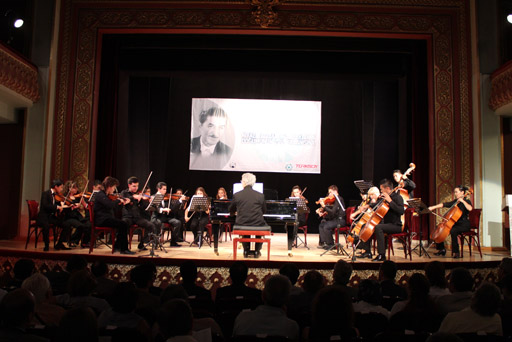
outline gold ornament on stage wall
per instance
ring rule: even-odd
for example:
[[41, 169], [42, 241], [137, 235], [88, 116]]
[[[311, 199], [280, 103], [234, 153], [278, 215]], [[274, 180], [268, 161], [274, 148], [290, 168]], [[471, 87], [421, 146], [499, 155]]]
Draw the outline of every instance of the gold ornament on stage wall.
[[250, 0], [252, 5], [258, 7], [253, 10], [252, 15], [256, 23], [260, 25], [263, 28], [267, 28], [276, 21], [278, 16], [276, 12], [274, 11], [274, 7], [279, 5], [286, 0]]

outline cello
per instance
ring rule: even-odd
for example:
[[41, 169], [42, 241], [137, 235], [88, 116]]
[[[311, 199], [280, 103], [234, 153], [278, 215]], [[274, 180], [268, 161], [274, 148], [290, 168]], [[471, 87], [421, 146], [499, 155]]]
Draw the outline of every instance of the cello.
[[[444, 242], [446, 238], [450, 235], [451, 230], [455, 223], [459, 220], [463, 213], [463, 211], [458, 207], [459, 199], [451, 206], [446, 214], [442, 216], [443, 221], [437, 225], [435, 230], [431, 234], [431, 238], [434, 242], [439, 243]], [[464, 198], [472, 194], [472, 190], [467, 189], [464, 193], [463, 199]], [[440, 215], [434, 214], [438, 217]]]

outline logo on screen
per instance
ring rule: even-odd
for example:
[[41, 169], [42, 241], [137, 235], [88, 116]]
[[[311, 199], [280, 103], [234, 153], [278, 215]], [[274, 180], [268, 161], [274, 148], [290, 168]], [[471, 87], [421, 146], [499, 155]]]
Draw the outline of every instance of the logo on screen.
[[294, 167], [290, 164], [286, 164], [285, 168], [286, 168], [287, 171], [291, 171], [293, 168]]
[[236, 169], [236, 161], [235, 163], [234, 161], [230, 163], [230, 168], [234, 169], [235, 167]]

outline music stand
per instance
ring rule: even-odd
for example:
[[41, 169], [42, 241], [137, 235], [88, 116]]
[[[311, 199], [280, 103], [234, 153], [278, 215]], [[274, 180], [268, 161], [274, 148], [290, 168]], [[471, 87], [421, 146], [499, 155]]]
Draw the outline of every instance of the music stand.
[[372, 181], [359, 180], [355, 180], [357, 181], [354, 181], [355, 186], [358, 188], [361, 194], [367, 194], [368, 190], [372, 187], [374, 186]]
[[148, 211], [154, 211], [159, 207], [162, 202], [165, 196], [160, 193], [158, 191], [151, 199], [150, 203], [148, 205], [145, 210]]
[[[160, 234], [150, 233], [148, 235], [149, 241], [144, 246], [150, 246], [150, 250], [149, 254], [139, 256], [141, 257], [149, 256], [152, 257], [161, 257], [155, 254], [155, 249], [159, 249], [167, 253], [167, 251], [161, 242], [161, 230]], [[163, 201], [164, 197], [161, 193], [157, 192], [151, 199], [150, 203], [148, 205], [145, 210], [151, 212], [156, 211]]]
[[[286, 200], [291, 201], [295, 201], [297, 206], [297, 214], [306, 214], [310, 213], [310, 210], [306, 203], [305, 199], [300, 197], [290, 197]], [[302, 242], [300, 243], [305, 246], [308, 250], [310, 249], [304, 241], [303, 241], [298, 234], [294, 237]], [[297, 249], [299, 246], [299, 244], [295, 243]], [[297, 226], [298, 225], [298, 221], [296, 221]], [[295, 224], [294, 226], [294, 231], [295, 229]]]
[[[421, 198], [415, 198], [407, 200], [408, 205], [413, 208], [414, 208], [416, 213], [420, 215], [431, 213], [426, 204], [424, 204], [421, 200]], [[422, 222], [421, 216], [417, 216], [419, 217], [419, 244], [411, 250], [414, 251], [418, 249], [417, 253], [421, 258], [422, 254], [422, 251], [429, 258], [431, 258], [429, 254], [422, 244]]]
[[[205, 197], [193, 196], [190, 203], [189, 207], [189, 211], [192, 211], [200, 213], [208, 211], [210, 206], [211, 198], [212, 197]], [[202, 243], [203, 237], [201, 232], [200, 234], [198, 244], [199, 249], [202, 247]], [[207, 239], [208, 244], [211, 248], [211, 240], [209, 243]], [[193, 241], [191, 244], [192, 245]]]

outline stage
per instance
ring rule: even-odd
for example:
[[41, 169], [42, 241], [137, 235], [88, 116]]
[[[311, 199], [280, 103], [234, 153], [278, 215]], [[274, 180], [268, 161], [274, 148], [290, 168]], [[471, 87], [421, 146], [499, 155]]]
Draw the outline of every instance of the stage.
[[[155, 284], [164, 287], [168, 284], [180, 282], [179, 266], [183, 260], [194, 260], [199, 268], [198, 281], [202, 282], [206, 288], [213, 289], [228, 284], [229, 267], [233, 261], [233, 242], [222, 236], [219, 243], [219, 255], [214, 254], [214, 249], [206, 244], [200, 249], [195, 246], [190, 248], [189, 243], [180, 243], [181, 247], [164, 247], [168, 251], [155, 250], [156, 257], [148, 257], [149, 251], [138, 252], [132, 256], [113, 254], [111, 249], [105, 246], [96, 247], [90, 255], [88, 249], [78, 247], [67, 251], [57, 251], [50, 247], [50, 252], [43, 252], [44, 244], [40, 241], [36, 250], [33, 240], [25, 250], [25, 241], [17, 240], [0, 240], [0, 261], [5, 277], [12, 276], [12, 268], [17, 260], [24, 258], [32, 258], [38, 270], [43, 272], [64, 270], [67, 261], [71, 255], [82, 255], [91, 263], [97, 260], [104, 260], [109, 266], [111, 279], [126, 280], [131, 266], [151, 261], [157, 265], [157, 277]], [[329, 284], [332, 282], [332, 270], [335, 262], [340, 259], [351, 262], [351, 257], [337, 254], [335, 250], [322, 254], [324, 250], [317, 248], [319, 234], [308, 234], [308, 249], [302, 245], [292, 250], [292, 256], [288, 256], [286, 236], [284, 233], [275, 233], [271, 238], [270, 261], [266, 257], [266, 243], [262, 249], [262, 256], [258, 259], [243, 257], [243, 249], [237, 249], [237, 260], [244, 260], [250, 267], [248, 282], [261, 289], [265, 280], [270, 274], [276, 273], [283, 264], [290, 262], [296, 264], [301, 271], [300, 283], [304, 274], [311, 269], [317, 270], [325, 276]], [[394, 243], [395, 255], [390, 258], [398, 264], [397, 280], [404, 284], [413, 272], [422, 272], [426, 263], [433, 260], [444, 262], [448, 274], [453, 267], [463, 266], [470, 269], [477, 283], [483, 280], [495, 281], [497, 268], [502, 258], [509, 256], [506, 252], [482, 250], [482, 258], [473, 247], [473, 254], [469, 257], [469, 251], [465, 245], [464, 258], [433, 257], [434, 247], [429, 250], [431, 258], [413, 252], [412, 260], [404, 258], [404, 252], [400, 244]], [[360, 280], [377, 276], [380, 263], [358, 258], [353, 264], [354, 271], [351, 281], [352, 286], [357, 286]], [[132, 250], [136, 250], [137, 237], [132, 244]], [[189, 232], [187, 237], [190, 242], [193, 237]], [[417, 241], [413, 241], [413, 247], [417, 245]]]

